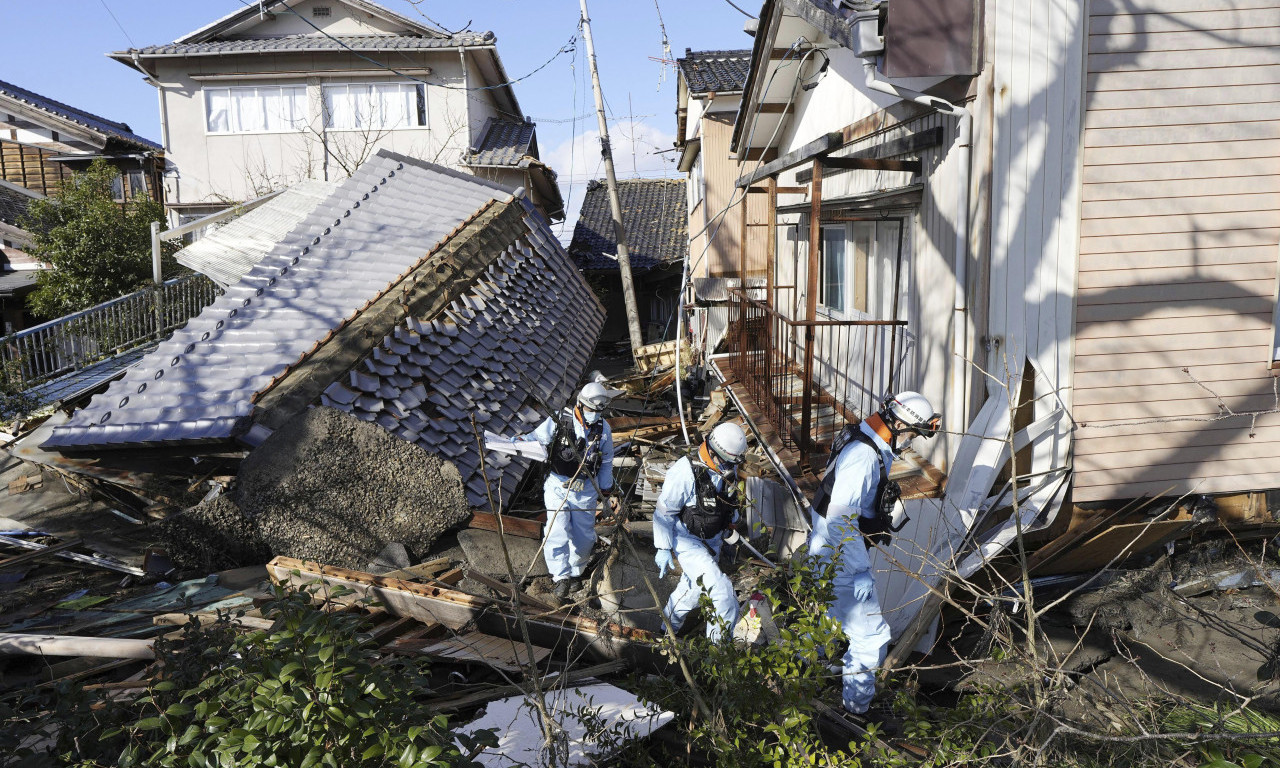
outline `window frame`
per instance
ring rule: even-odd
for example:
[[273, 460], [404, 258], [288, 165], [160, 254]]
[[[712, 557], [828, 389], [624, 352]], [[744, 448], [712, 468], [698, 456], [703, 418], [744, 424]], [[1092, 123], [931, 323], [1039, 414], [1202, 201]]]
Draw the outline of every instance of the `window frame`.
[[[820, 224], [821, 245], [818, 263], [818, 286], [817, 307], [827, 314], [836, 317], [843, 317], [847, 313], [849, 293], [848, 287], [849, 267], [848, 259], [850, 240], [848, 224]], [[842, 253], [839, 261], [840, 267], [839, 297], [840, 301], [838, 306], [828, 301], [828, 281], [827, 276], [831, 255], [828, 245], [828, 233], [838, 233], [838, 239], [841, 243]]]
[[304, 133], [310, 123], [310, 109], [304, 105], [304, 115], [292, 121], [298, 126], [280, 129], [214, 131], [210, 129], [210, 93], [214, 91], [243, 91], [269, 88], [301, 90], [304, 104], [309, 104], [310, 96], [306, 83], [281, 83], [277, 84], [249, 85], [210, 85], [201, 87], [201, 95], [203, 106], [205, 136], [236, 136], [290, 134]]
[[[429, 100], [425, 84], [414, 80], [398, 81], [366, 81], [354, 80], [325, 82], [320, 84], [320, 117], [323, 130], [327, 132], [343, 133], [377, 131], [431, 130]], [[399, 88], [410, 87], [415, 90], [415, 115], [423, 121], [420, 125], [380, 126], [359, 126], [347, 128], [334, 127], [330, 123], [330, 113], [327, 92], [340, 88], [349, 88], [353, 86], [395, 86]]]

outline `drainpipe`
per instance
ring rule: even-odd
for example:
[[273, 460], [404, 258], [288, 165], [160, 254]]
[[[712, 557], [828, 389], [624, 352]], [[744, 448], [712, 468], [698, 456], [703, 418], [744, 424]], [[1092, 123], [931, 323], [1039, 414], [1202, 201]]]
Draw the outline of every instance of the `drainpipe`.
[[[139, 54], [135, 49], [131, 54], [134, 66], [144, 74], [144, 81], [156, 88], [158, 97], [161, 120], [161, 128], [162, 144], [165, 154], [165, 165], [167, 166], [168, 157], [171, 149], [170, 145], [167, 115], [167, 104], [162, 86], [148, 70], [141, 63]], [[179, 178], [175, 176], [174, 181], [175, 198], [180, 199]], [[161, 168], [161, 181], [164, 182], [166, 168]]]
[[955, 265], [954, 270], [956, 282], [953, 312], [953, 360], [948, 413], [953, 414], [961, 432], [967, 425], [967, 398], [964, 384], [965, 380], [968, 318], [967, 299], [967, 270], [970, 223], [969, 219], [970, 165], [972, 137], [972, 114], [968, 109], [945, 100], [910, 90], [881, 79], [875, 59], [867, 57], [864, 61], [865, 83], [871, 89], [924, 105], [942, 113], [958, 118], [955, 146], [961, 176], [956, 211]]

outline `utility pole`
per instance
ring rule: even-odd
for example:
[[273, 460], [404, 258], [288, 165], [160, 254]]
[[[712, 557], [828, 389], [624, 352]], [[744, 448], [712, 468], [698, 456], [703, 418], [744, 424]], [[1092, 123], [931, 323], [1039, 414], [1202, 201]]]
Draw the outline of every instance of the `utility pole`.
[[604, 105], [586, 0], [581, 0], [581, 20], [593, 85], [601, 140], [601, 147], [606, 176], [606, 182], [612, 214], [617, 245], [617, 254], [627, 316], [633, 359], [637, 357], [639, 348], [643, 345], [625, 231]]

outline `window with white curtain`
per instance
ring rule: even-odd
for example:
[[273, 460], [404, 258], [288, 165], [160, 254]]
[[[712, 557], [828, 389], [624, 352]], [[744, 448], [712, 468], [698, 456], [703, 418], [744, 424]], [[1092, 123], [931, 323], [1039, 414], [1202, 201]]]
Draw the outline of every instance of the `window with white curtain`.
[[384, 130], [423, 127], [427, 126], [425, 87], [419, 83], [349, 83], [323, 86], [323, 96], [326, 128], [334, 130]]
[[307, 123], [307, 102], [305, 85], [265, 85], [261, 86], [204, 88], [207, 117], [207, 129], [209, 133], [255, 133], [300, 131]]

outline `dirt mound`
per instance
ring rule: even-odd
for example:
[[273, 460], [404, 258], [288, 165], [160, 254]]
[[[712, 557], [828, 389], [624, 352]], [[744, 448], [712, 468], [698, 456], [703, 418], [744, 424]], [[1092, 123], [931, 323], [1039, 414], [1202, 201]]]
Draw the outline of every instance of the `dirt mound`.
[[271, 553], [257, 532], [257, 528], [229, 496], [224, 495], [169, 517], [153, 526], [153, 532], [177, 566], [206, 573], [245, 565], [262, 563], [270, 559]]
[[[282, 555], [345, 567], [363, 568], [391, 542], [401, 542], [416, 557], [426, 552], [438, 537], [468, 520], [469, 511], [460, 475], [454, 466], [372, 424], [330, 408], [312, 408], [275, 432], [245, 459], [229, 498], [187, 510], [174, 524], [175, 530], [190, 531], [193, 542], [171, 554], [185, 564], [205, 561], [201, 549], [210, 549], [238, 559], [237, 566], [263, 562], [259, 554]], [[248, 563], [238, 558], [253, 554]]]

